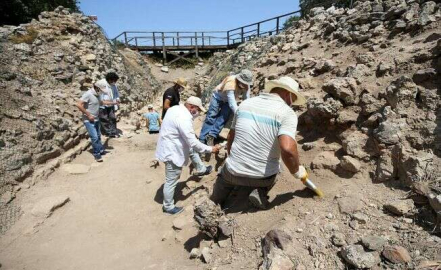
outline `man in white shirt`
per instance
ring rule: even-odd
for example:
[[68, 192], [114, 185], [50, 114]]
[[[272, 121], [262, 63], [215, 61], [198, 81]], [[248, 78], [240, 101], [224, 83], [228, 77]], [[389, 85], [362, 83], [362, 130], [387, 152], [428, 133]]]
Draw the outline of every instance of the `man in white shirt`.
[[255, 187], [248, 200], [255, 206], [265, 210], [269, 205], [267, 194], [276, 182], [276, 177], [280, 169], [280, 157], [294, 177], [301, 178], [306, 175], [305, 167], [299, 165], [299, 159], [295, 137], [297, 128], [297, 116], [290, 106], [295, 105], [302, 105], [306, 103], [306, 99], [299, 93], [299, 84], [290, 77], [283, 77], [277, 80], [268, 81], [265, 86], [265, 92], [258, 96], [244, 101], [236, 111], [231, 130], [228, 136], [227, 147], [228, 157], [217, 179], [211, 198], [215, 202], [222, 206], [235, 186]]
[[179, 179], [182, 171], [182, 167], [188, 164], [190, 151], [195, 151], [201, 153], [215, 153], [219, 151], [220, 145], [208, 146], [202, 143], [196, 138], [193, 126], [193, 119], [197, 117], [200, 111], [205, 111], [199, 98], [195, 97], [191, 97], [182, 105], [174, 106], [168, 109], [160, 130], [156, 151], [156, 158], [160, 161], [165, 163], [165, 174], [166, 178], [163, 190], [164, 195], [163, 208], [163, 212], [173, 215], [182, 212], [183, 208], [174, 206], [174, 193], [177, 182]]

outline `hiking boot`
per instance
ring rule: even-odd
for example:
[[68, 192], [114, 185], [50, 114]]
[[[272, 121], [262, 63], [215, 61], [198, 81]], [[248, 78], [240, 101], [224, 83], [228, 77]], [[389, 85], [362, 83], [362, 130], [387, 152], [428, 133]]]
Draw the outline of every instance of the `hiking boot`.
[[265, 191], [261, 188], [256, 188], [250, 193], [249, 198], [249, 202], [255, 207], [264, 210], [268, 209], [269, 204], [268, 200], [268, 196], [267, 196]]
[[[210, 136], [207, 136], [206, 139], [206, 144], [209, 146], [214, 146], [214, 137]], [[210, 161], [211, 157], [211, 153], [206, 153], [205, 156], [205, 161], [208, 162]]]
[[165, 210], [164, 206], [163, 208], [163, 212], [168, 215], [176, 215], [180, 213], [184, 210], [182, 207], [178, 207], [176, 205], [173, 209], [169, 210]]
[[98, 162], [103, 162], [103, 160], [101, 156], [95, 156], [95, 161]]
[[213, 168], [214, 167], [210, 165], [208, 166], [207, 166], [205, 171], [201, 172], [196, 172], [192, 175], [200, 177], [203, 176], [208, 175], [212, 172]]

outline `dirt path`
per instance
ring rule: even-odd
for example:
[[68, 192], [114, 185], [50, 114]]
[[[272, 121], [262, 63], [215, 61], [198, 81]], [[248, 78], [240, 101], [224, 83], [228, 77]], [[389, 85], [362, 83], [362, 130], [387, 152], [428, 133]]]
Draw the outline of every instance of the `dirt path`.
[[[88, 174], [74, 175], [68, 174], [61, 168], [47, 179], [21, 194], [19, 199], [23, 206], [24, 215], [0, 240], [0, 262], [4, 269], [173, 269], [198, 269], [196, 262], [188, 260], [188, 254], [182, 246], [175, 242], [172, 227], [173, 217], [164, 215], [161, 209], [159, 193], [163, 182], [163, 169], [154, 170], [149, 167], [149, 162], [153, 158], [157, 137], [142, 133], [129, 138], [112, 139], [109, 144], [110, 151], [101, 165], [94, 162], [90, 153], [85, 152], [71, 163], [91, 165], [91, 170]], [[49, 218], [43, 220], [35, 218], [31, 213], [35, 204], [47, 197], [65, 195], [71, 199], [68, 203], [54, 212]]]

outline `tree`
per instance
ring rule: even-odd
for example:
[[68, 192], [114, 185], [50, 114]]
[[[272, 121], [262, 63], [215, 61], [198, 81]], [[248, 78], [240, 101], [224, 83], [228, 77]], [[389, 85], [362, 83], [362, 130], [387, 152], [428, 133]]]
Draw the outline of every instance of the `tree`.
[[300, 16], [294, 15], [290, 17], [284, 22], [283, 27], [283, 29], [286, 29], [290, 27], [294, 24], [294, 22], [298, 21], [302, 18]]
[[2, 0], [0, 3], [0, 14], [2, 14], [0, 18], [0, 25], [18, 25], [22, 23], [26, 23], [31, 21], [32, 19], [37, 18], [40, 13], [44, 11], [53, 11], [56, 7], [61, 6], [71, 9], [74, 13], [79, 11], [79, 0]]

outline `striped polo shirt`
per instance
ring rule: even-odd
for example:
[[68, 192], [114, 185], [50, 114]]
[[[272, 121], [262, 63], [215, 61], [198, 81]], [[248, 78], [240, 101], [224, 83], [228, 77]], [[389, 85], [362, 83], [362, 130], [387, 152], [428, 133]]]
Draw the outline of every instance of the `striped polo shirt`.
[[296, 113], [276, 94], [264, 93], [259, 96], [244, 101], [239, 107], [234, 117], [232, 127], [235, 131], [235, 137], [231, 148], [231, 152], [226, 161], [228, 169], [233, 175], [252, 178], [263, 178], [271, 176], [278, 173], [280, 169], [279, 161], [281, 156], [281, 152], [278, 137], [282, 135], [287, 135], [295, 139], [298, 120]]

